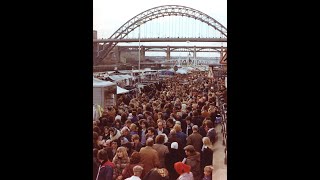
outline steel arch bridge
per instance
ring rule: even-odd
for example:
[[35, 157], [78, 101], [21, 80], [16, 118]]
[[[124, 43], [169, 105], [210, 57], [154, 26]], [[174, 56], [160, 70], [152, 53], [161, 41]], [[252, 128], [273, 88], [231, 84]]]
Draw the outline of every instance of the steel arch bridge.
[[[129, 20], [124, 24], [115, 32], [111, 35], [109, 39], [122, 39], [128, 35], [132, 31], [139, 27], [139, 23], [145, 23], [154, 19], [155, 19], [167, 16], [182, 16], [189, 17], [207, 24], [213, 28], [221, 33], [222, 38], [227, 38], [227, 29], [220, 23], [213, 18], [206, 14], [198, 10], [189, 7], [177, 5], [164, 5], [149, 9], [137, 15]], [[102, 61], [112, 50], [116, 46], [118, 42], [110, 42], [104, 44], [102, 50], [98, 52], [96, 59], [98, 63]]]

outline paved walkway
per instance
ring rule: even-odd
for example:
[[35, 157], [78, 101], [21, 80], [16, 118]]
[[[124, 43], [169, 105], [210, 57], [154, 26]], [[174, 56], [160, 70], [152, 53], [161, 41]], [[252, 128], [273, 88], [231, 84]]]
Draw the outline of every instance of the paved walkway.
[[224, 163], [225, 154], [224, 149], [225, 151], [225, 146], [223, 146], [222, 141], [221, 125], [217, 125], [216, 130], [218, 137], [218, 141], [214, 144], [213, 163], [214, 169], [213, 173], [212, 180], [227, 180], [227, 165], [225, 164]]

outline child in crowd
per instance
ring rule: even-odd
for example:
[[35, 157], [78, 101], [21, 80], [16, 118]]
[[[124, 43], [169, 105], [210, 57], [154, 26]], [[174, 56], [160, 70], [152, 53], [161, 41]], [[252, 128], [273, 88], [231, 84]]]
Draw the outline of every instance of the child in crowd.
[[212, 180], [212, 176], [213, 166], [211, 165], [209, 166], [205, 166], [204, 169], [204, 176], [202, 180]]

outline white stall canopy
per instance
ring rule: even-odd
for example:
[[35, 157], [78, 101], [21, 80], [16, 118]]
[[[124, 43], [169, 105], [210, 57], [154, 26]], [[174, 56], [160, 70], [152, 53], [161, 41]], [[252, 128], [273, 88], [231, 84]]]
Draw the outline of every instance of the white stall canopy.
[[129, 90], [127, 90], [118, 86], [117, 87], [117, 94], [124, 94], [129, 92]]
[[93, 78], [93, 104], [97, 104], [100, 105], [103, 109], [106, 107], [111, 106], [115, 104], [115, 96], [117, 92], [117, 85], [114, 83], [109, 81], [105, 81], [95, 78]]
[[115, 83], [109, 81], [105, 81], [95, 78], [93, 78], [93, 87], [105, 87], [109, 86], [116, 85]]

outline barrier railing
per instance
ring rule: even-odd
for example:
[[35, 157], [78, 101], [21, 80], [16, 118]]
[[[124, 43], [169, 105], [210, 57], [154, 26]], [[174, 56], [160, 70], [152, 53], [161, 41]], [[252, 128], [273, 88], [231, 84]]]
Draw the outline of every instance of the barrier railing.
[[221, 127], [222, 138], [222, 142], [225, 147], [225, 156], [224, 163], [227, 164], [227, 102], [225, 102], [225, 101], [222, 94], [221, 95], [217, 95], [216, 100], [216, 104], [218, 108], [222, 119], [220, 123]]

